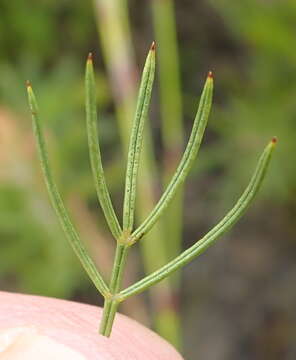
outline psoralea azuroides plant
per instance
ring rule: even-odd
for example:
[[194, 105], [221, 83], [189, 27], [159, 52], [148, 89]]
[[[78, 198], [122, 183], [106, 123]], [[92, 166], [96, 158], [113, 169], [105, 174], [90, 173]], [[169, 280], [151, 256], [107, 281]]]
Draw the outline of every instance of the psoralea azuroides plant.
[[123, 221], [121, 225], [114, 210], [105, 179], [100, 150], [98, 133], [96, 99], [96, 89], [92, 55], [89, 54], [86, 65], [85, 83], [86, 93], [86, 118], [90, 161], [97, 195], [105, 217], [111, 232], [116, 241], [116, 250], [113, 268], [109, 285], [103, 279], [83, 245], [76, 230], [71, 221], [52, 176], [36, 100], [30, 82], [27, 83], [28, 98], [32, 115], [34, 133], [36, 138], [38, 151], [45, 180], [52, 204], [64, 231], [72, 247], [95, 286], [104, 298], [104, 309], [100, 327], [100, 333], [106, 336], [110, 335], [115, 315], [119, 304], [131, 296], [140, 293], [151, 286], [157, 283], [188, 263], [202, 253], [235, 224], [254, 198], [263, 181], [277, 138], [272, 139], [263, 151], [249, 184], [235, 205], [225, 216], [222, 220], [192, 246], [158, 270], [125, 289], [121, 290], [122, 277], [126, 260], [130, 247], [144, 237], [163, 214], [180, 186], [185, 180], [197, 155], [207, 123], [212, 103], [213, 87], [213, 75], [209, 71], [202, 93], [190, 137], [181, 160], [165, 191], [145, 221], [136, 228], [134, 226], [137, 177], [142, 146], [144, 124], [147, 116], [155, 73], [155, 44], [153, 43], [148, 54], [142, 76], [134, 119], [131, 134], [128, 154], [123, 209]]

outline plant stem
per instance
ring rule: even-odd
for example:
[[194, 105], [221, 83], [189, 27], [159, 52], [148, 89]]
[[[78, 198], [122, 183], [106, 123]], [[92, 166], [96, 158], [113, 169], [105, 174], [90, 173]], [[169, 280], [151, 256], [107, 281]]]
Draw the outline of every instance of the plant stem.
[[149, 52], [147, 58], [144, 68], [141, 82], [139, 92], [135, 116], [132, 128], [129, 147], [127, 168], [126, 172], [125, 191], [123, 211], [123, 230], [132, 231], [134, 223], [136, 193], [138, 173], [139, 164], [142, 148], [143, 133], [145, 121], [146, 120], [151, 97], [155, 71], [155, 43], [153, 42]]
[[[160, 99], [161, 133], [164, 148], [163, 161], [163, 170], [162, 174], [163, 186], [166, 187], [171, 179], [172, 174], [178, 166], [179, 158], [183, 148], [184, 135], [183, 122], [182, 97], [178, 45], [177, 37], [174, 0], [158, 1], [160, 0], [153, 0], [151, 3], [152, 15], [158, 51], [158, 69]], [[163, 221], [165, 224], [165, 239], [167, 239], [166, 248], [166, 261], [176, 256], [181, 252], [182, 232], [183, 222], [182, 217], [184, 192], [181, 186], [174, 199], [164, 214]], [[171, 283], [176, 290], [179, 286], [180, 275], [172, 277]]]
[[126, 289], [120, 292], [119, 296], [119, 301], [123, 301], [130, 296], [141, 292], [164, 279], [178, 269], [182, 267], [201, 254], [208, 248], [215, 243], [218, 238], [225, 233], [237, 222], [253, 200], [259, 189], [265, 176], [270, 160], [271, 156], [277, 140], [273, 138], [264, 150], [258, 162], [257, 166], [249, 184], [235, 205], [218, 224], [214, 227], [201, 239], [195, 243], [195, 244], [158, 270]]
[[[99, 31], [104, 61], [108, 72], [115, 105], [116, 117], [118, 124], [119, 133], [124, 154], [128, 155], [129, 142], [136, 105], [138, 84], [138, 69], [136, 65], [134, 50], [130, 29], [129, 9], [128, 8], [127, 0], [93, 0], [95, 6], [97, 22], [97, 26]], [[143, 147], [137, 185], [138, 189], [136, 202], [137, 208], [137, 220], [141, 223], [146, 219], [147, 215], [155, 206], [157, 190], [156, 182], [158, 171], [158, 165], [155, 159], [150, 122], [146, 121]], [[165, 234], [162, 219], [161, 219], [146, 236], [146, 241], [141, 242], [140, 249], [146, 275], [147, 274], [158, 268], [167, 261], [165, 243], [158, 239], [165, 239]], [[132, 307], [128, 301], [129, 314], [137, 318], [137, 312], [133, 303]], [[148, 313], [145, 306], [142, 305], [140, 311], [144, 310]], [[134, 268], [134, 263], [129, 266]]]
[[101, 275], [97, 269], [93, 261], [89, 256], [69, 216], [55, 182], [53, 178], [48, 156], [45, 140], [42, 129], [42, 125], [39, 118], [39, 114], [37, 102], [30, 83], [28, 81], [27, 86], [28, 98], [31, 111], [33, 125], [33, 129], [36, 140], [37, 148], [40, 160], [45, 182], [53, 207], [57, 215], [59, 221], [73, 249], [90, 278], [100, 293], [105, 297], [109, 295], [109, 289]]
[[110, 291], [113, 297], [106, 297], [104, 303], [103, 316], [101, 321], [99, 333], [103, 335], [109, 337], [111, 332], [116, 312], [119, 304], [115, 297], [119, 290], [121, 285], [123, 272], [128, 251], [129, 246], [118, 242], [117, 244], [114, 262], [112, 272], [110, 283]]
[[184, 182], [191, 168], [199, 150], [206, 126], [211, 108], [213, 92], [213, 80], [212, 73], [209, 72], [200, 100], [195, 119], [193, 124], [192, 131], [185, 150], [181, 160], [176, 171], [163, 194], [154, 208], [142, 224], [133, 232], [132, 236], [135, 242], [142, 238], [154, 225], [165, 211], [169, 204], [176, 194], [177, 191]]
[[86, 119], [89, 150], [91, 166], [98, 199], [104, 213], [107, 223], [114, 237], [118, 239], [122, 232], [115, 212], [112, 203], [106, 182], [102, 163], [98, 132], [96, 101], [96, 87], [94, 70], [93, 65], [92, 54], [90, 53], [87, 60], [86, 67], [85, 81], [86, 95]]

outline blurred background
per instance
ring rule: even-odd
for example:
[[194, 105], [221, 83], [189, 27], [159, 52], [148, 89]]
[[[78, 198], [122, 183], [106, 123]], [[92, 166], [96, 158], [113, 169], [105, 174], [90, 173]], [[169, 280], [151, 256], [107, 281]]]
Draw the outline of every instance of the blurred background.
[[121, 311], [154, 329], [180, 349], [186, 359], [226, 360], [247, 359], [291, 360], [296, 358], [296, 225], [296, 99], [296, 4], [295, 0], [253, 0], [237, 1], [215, 0], [136, 0], [53, 1], [49, 0], [0, 0], [0, 285], [2, 290], [52, 296], [101, 305], [102, 301], [74, 256], [60, 228], [49, 202], [36, 154], [24, 84], [27, 79], [31, 80], [39, 102], [54, 174], [74, 222], [100, 270], [107, 278], [112, 265], [114, 242], [108, 231], [98, 204], [92, 179], [88, 155], [84, 108], [84, 65], [88, 51], [94, 52], [97, 78], [100, 140], [107, 180], [117, 212], [121, 214], [127, 144], [135, 103], [139, 75], [152, 39], [157, 41], [158, 72], [146, 135], [139, 185], [137, 212], [138, 224], [148, 214], [177, 165], [190, 130], [203, 84], [208, 70], [213, 70], [215, 79], [214, 106], [200, 153], [188, 180], [161, 222], [131, 253], [125, 276], [126, 285], [153, 271], [196, 241], [214, 225], [235, 202], [247, 184], [260, 153], [273, 135], [280, 139], [266, 180], [254, 204], [235, 228], [203, 255], [169, 280], [163, 282], [148, 293], [131, 298], [123, 304]]

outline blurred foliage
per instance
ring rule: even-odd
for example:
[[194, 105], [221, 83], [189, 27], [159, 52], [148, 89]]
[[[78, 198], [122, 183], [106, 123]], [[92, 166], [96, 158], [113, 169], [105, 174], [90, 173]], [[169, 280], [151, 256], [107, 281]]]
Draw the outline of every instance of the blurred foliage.
[[295, 163], [288, 154], [294, 154], [296, 150], [295, 136], [296, 132], [296, 104], [294, 95], [296, 91], [296, 73], [295, 68], [296, 52], [293, 46], [296, 17], [296, 1], [265, 1], [249, 0], [242, 2], [233, 2], [231, 6], [227, 6], [228, 2], [221, 0], [211, 1], [212, 6], [218, 11], [224, 22], [226, 30], [240, 46], [240, 61], [235, 64], [231, 61], [217, 64], [217, 90], [224, 94], [223, 103], [217, 105], [215, 114], [211, 123], [221, 140], [214, 145], [214, 150], [210, 149], [211, 153], [216, 152], [218, 158], [215, 166], [226, 167], [225, 180], [228, 191], [237, 191], [237, 186], [243, 183], [247, 176], [250, 168], [254, 162], [260, 145], [266, 138], [275, 135], [279, 138], [279, 145], [276, 162], [273, 166], [273, 174], [269, 178], [263, 191], [266, 198], [272, 194], [273, 201], [296, 204], [296, 172]]
[[[0, 230], [1, 236], [0, 249], [3, 259], [0, 269], [3, 288], [54, 296], [69, 297], [88, 284], [87, 278], [81, 271], [80, 266], [70, 250], [52, 212], [43, 184], [35, 183], [41, 181], [38, 163], [31, 153], [34, 146], [31, 136], [31, 126], [24, 89], [25, 80], [29, 77], [38, 90], [42, 115], [50, 132], [50, 151], [56, 174], [65, 197], [78, 192], [92, 204], [93, 188], [89, 169], [84, 118], [84, 86], [83, 75], [84, 59], [90, 42], [86, 39], [92, 38], [95, 43], [96, 32], [91, 7], [77, 1], [74, 7], [71, 1], [54, 2], [50, 1], [30, 1], [30, 7], [27, 2], [17, 1], [1, 1], [0, 8], [1, 15], [0, 28], [0, 71], [1, 75], [0, 90], [1, 113], [0, 118], [1, 130], [1, 140], [2, 163], [7, 169], [1, 171], [1, 179], [0, 196], [2, 213]], [[103, 145], [110, 144], [115, 139], [107, 117], [103, 119], [102, 133]], [[98, 74], [98, 84], [100, 97], [97, 102], [104, 104], [108, 101], [109, 93], [104, 77]]]

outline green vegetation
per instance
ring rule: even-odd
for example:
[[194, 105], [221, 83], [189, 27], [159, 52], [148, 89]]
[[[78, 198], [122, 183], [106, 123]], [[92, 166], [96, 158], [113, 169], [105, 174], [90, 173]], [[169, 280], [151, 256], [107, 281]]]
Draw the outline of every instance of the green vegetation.
[[[288, 319], [292, 306], [286, 301], [294, 295], [289, 283], [284, 281], [294, 274], [295, 254], [295, 195], [296, 171], [291, 154], [295, 154], [295, 50], [293, 45], [295, 17], [295, 0], [228, 2], [224, 0], [198, 2], [156, 1], [109, 1], [97, 0], [82, 2], [53, 1], [27, 2], [3, 0], [1, 4], [0, 39], [0, 134], [1, 138], [0, 205], [2, 215], [0, 219], [1, 289], [60, 297], [99, 304], [95, 287], [91, 285], [68, 245], [48, 201], [34, 149], [27, 105], [23, 89], [23, 82], [29, 77], [38, 91], [38, 100], [47, 131], [46, 136], [56, 183], [77, 230], [104, 279], [108, 277], [112, 269], [113, 241], [96, 200], [96, 190], [91, 177], [84, 118], [83, 54], [93, 51], [96, 64], [96, 103], [100, 111], [98, 124], [105, 176], [115, 213], [121, 217], [124, 189], [123, 152], [127, 156], [139, 81], [138, 70], [144, 56], [146, 44], [155, 39], [157, 43], [157, 73], [149, 118], [145, 126], [136, 202], [135, 227], [141, 226], [164, 191], [179, 163], [184, 141], [188, 136], [203, 74], [210, 68], [215, 71], [215, 102], [199, 161], [194, 163], [185, 187], [181, 186], [163, 215], [143, 240], [130, 251], [122, 288], [128, 287], [138, 279], [154, 272], [193, 244], [197, 232], [200, 236], [217, 221], [237, 197], [256, 159], [258, 149], [266, 137], [277, 134], [281, 141], [267, 180], [252, 210], [228, 237], [228, 241], [209, 252], [198, 263], [150, 288], [148, 297], [140, 295], [122, 303], [121, 311], [151, 327], [180, 349], [184, 346], [186, 358], [194, 358], [197, 345], [201, 356], [205, 357], [206, 338], [215, 343], [215, 334], [204, 330], [213, 311], [224, 335], [218, 338], [239, 359], [245, 351], [240, 341], [230, 336], [228, 330], [234, 327], [238, 338], [242, 337], [246, 324], [243, 314], [227, 313], [227, 307], [232, 300], [249, 310], [250, 299], [246, 293], [256, 291], [257, 311], [278, 314], [281, 326], [288, 329], [280, 340], [268, 342], [286, 349], [294, 327]], [[266, 332], [249, 322], [250, 342]], [[254, 353], [255, 344], [247, 357], [270, 358], [269, 347], [262, 346], [260, 355]], [[241, 301], [238, 292], [231, 293], [234, 278], [245, 295]], [[195, 287], [189, 287], [191, 276], [196, 276]], [[232, 294], [231, 300], [222, 298], [225, 293]], [[201, 329], [197, 342], [195, 329]], [[227, 265], [224, 260], [225, 253], [229, 254]], [[266, 287], [272, 283], [271, 293]]]
[[167, 277], [172, 273], [185, 265], [206, 250], [219, 236], [223, 234], [234, 225], [252, 201], [261, 184], [267, 169], [272, 151], [276, 142], [275, 137], [268, 145], [261, 156], [257, 167], [248, 187], [231, 211], [206, 235], [194, 245], [160, 269], [124, 290], [120, 291], [123, 273], [129, 248], [138, 241], [144, 237], [163, 214], [179, 188], [185, 180], [197, 155], [206, 127], [212, 103], [213, 87], [213, 77], [211, 71], [208, 75], [201, 97], [189, 140], [183, 156], [164, 193], [148, 217], [138, 228], [134, 229], [134, 222], [136, 191], [136, 187], [142, 144], [144, 125], [148, 112], [154, 79], [155, 67], [155, 44], [153, 43], [149, 52], [144, 69], [139, 90], [138, 101], [130, 141], [127, 165], [123, 211], [123, 224], [121, 228], [114, 210], [106, 183], [101, 158], [98, 134], [94, 71], [93, 70], [92, 54], [88, 58], [86, 68], [86, 109], [87, 127], [90, 156], [94, 179], [99, 200], [111, 232], [117, 243], [113, 268], [109, 288], [106, 284], [84, 247], [69, 217], [52, 176], [39, 117], [39, 111], [30, 82], [27, 85], [29, 101], [40, 160], [47, 188], [54, 208], [61, 224], [75, 252], [95, 286], [105, 299], [104, 310], [100, 328], [100, 333], [106, 336], [110, 336], [118, 305], [127, 298], [143, 291]]

